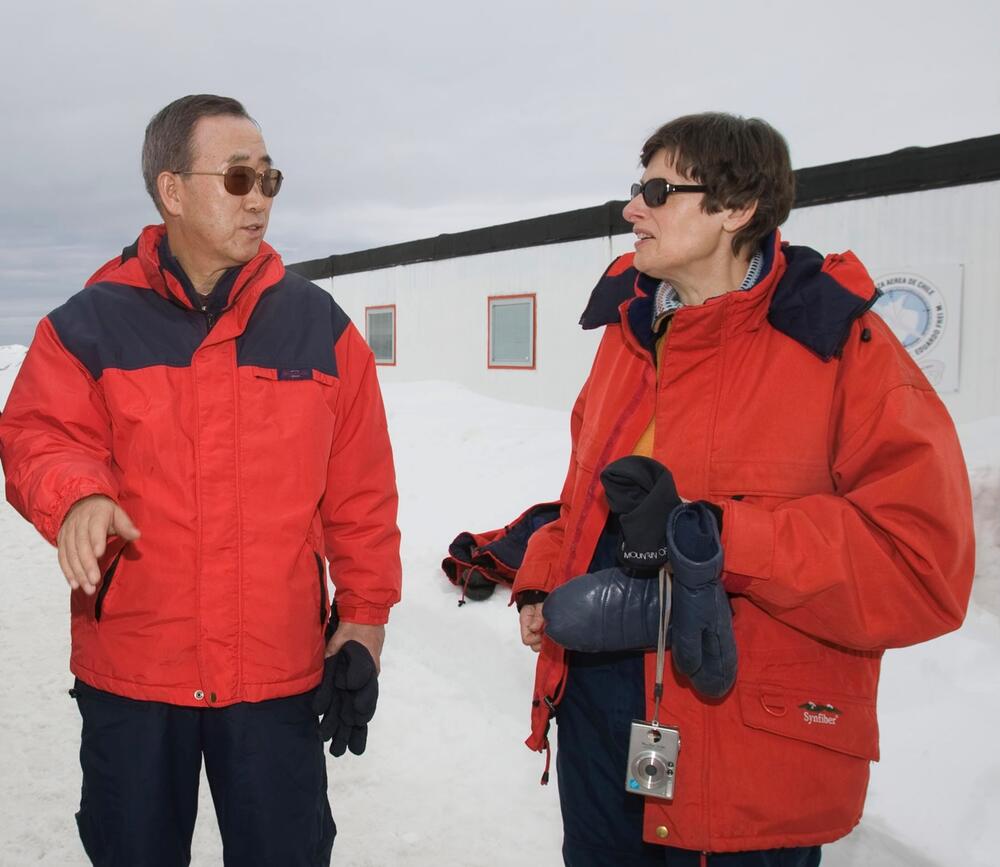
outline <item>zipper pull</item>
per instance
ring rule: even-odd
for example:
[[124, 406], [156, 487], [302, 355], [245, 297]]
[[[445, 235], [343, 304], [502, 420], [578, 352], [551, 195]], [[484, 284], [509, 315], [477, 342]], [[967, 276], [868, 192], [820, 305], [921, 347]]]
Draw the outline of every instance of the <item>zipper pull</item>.
[[210, 332], [216, 321], [217, 315], [215, 312], [209, 311], [207, 302], [203, 302], [200, 307], [201, 312], [205, 315], [208, 330]]

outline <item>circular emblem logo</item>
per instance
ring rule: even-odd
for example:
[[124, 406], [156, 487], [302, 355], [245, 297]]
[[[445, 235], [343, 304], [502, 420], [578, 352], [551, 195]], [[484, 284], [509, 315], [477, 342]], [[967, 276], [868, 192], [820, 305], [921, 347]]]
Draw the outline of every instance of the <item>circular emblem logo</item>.
[[875, 285], [883, 294], [873, 306], [873, 310], [880, 315], [903, 345], [913, 357], [918, 359], [929, 351], [940, 339], [946, 326], [947, 316], [943, 297], [936, 287], [920, 276], [906, 273], [895, 273], [878, 278]]

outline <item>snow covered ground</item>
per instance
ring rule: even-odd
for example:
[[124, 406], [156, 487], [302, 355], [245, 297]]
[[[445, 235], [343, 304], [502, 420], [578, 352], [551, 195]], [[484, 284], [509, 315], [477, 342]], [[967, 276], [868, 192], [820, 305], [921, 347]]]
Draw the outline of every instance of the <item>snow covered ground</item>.
[[[333, 862], [354, 867], [397, 865], [492, 867], [559, 864], [560, 826], [556, 786], [539, 787], [543, 759], [524, 748], [534, 659], [516, 638], [516, 614], [506, 607], [506, 594], [458, 608], [459, 595], [438, 570], [448, 543], [459, 530], [500, 526], [528, 504], [557, 495], [568, 456], [568, 414], [494, 401], [444, 382], [389, 386], [385, 392], [398, 469], [403, 537], [404, 601], [393, 613], [388, 630], [379, 706], [365, 756], [330, 759], [331, 799], [339, 830]], [[882, 761], [873, 768], [868, 810], [858, 831], [825, 849], [824, 867], [992, 866], [1000, 849], [1000, 767], [995, 734], [1000, 702], [1000, 418], [961, 429], [975, 491], [980, 568], [968, 621], [959, 632], [918, 647], [890, 652], [885, 657], [880, 698]], [[78, 715], [68, 696], [68, 594], [53, 552], [5, 502], [0, 505], [0, 568], [4, 589], [0, 613], [0, 865], [86, 865], [72, 819], [79, 798]], [[205, 785], [192, 862], [196, 865], [221, 865], [221, 847]], [[23, 349], [0, 347], [0, 405], [4, 401]], [[511, 457], [500, 474], [482, 459], [487, 454]]]

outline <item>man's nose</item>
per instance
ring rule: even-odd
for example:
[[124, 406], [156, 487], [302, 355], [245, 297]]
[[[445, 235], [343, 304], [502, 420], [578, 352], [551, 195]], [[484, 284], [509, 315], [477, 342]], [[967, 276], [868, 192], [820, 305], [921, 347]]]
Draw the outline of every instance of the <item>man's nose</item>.
[[262, 177], [258, 174], [251, 189], [243, 198], [243, 206], [249, 210], [254, 211], [261, 210], [267, 206], [268, 200], [262, 191]]

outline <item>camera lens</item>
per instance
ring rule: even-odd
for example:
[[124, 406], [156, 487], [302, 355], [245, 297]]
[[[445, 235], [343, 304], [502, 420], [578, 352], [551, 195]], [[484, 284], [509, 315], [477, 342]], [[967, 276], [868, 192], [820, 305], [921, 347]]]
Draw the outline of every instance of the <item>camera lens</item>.
[[632, 774], [643, 789], [652, 789], [662, 785], [662, 781], [668, 769], [660, 756], [648, 750], [636, 756], [632, 764]]

